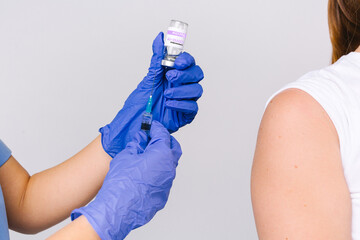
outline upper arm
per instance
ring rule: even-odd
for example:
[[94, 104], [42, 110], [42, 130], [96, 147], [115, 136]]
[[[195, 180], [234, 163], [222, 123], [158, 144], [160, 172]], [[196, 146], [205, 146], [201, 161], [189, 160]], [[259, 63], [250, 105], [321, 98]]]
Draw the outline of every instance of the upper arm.
[[301, 90], [289, 89], [279, 94], [271, 101], [266, 110], [261, 123], [253, 164], [251, 186], [253, 207], [258, 233], [260, 239], [287, 239], [291, 240], [302, 239], [351, 239], [351, 203], [349, 191], [345, 180], [342, 166], [339, 142], [336, 130], [331, 120], [323, 108], [309, 95]]
[[25, 217], [19, 217], [19, 213], [21, 213], [22, 200], [23, 200], [27, 185], [30, 177], [26, 170], [19, 164], [12, 155], [7, 162], [2, 166], [0, 168], [0, 182], [2, 189], [5, 202], [8, 220], [9, 225], [10, 229], [21, 231], [18, 227], [23, 222]]

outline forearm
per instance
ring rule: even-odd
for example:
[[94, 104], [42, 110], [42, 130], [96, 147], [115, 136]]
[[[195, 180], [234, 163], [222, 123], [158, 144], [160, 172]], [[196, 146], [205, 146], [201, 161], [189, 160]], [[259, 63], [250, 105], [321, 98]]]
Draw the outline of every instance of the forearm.
[[[1, 182], [4, 187], [4, 195], [8, 213], [9, 227], [14, 230], [26, 233], [35, 233], [45, 229], [63, 220], [70, 215], [71, 211], [74, 209], [87, 204], [96, 194], [100, 188], [107, 172], [111, 158], [108, 154], [104, 152], [101, 143], [100, 135], [83, 150], [71, 158], [57, 166], [34, 175], [31, 177], [25, 174], [5, 174], [9, 177], [2, 177]], [[18, 183], [14, 187], [14, 181]]]
[[72, 222], [65, 227], [61, 229], [53, 235], [52, 236], [47, 239], [49, 240], [76, 240], [80, 239], [95, 240], [100, 240], [100, 238], [87, 220], [84, 216], [82, 216]]

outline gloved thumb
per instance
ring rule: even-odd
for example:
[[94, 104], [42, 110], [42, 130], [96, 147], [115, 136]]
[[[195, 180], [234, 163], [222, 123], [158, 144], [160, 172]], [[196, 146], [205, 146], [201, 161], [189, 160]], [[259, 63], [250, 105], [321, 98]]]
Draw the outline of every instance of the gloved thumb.
[[153, 52], [153, 55], [151, 60], [150, 69], [153, 68], [161, 68], [161, 62], [164, 57], [164, 47], [165, 49], [164, 42], [164, 36], [163, 32], [160, 32], [157, 36], [153, 42], [152, 48]]
[[142, 131], [140, 131], [136, 133], [132, 141], [127, 144], [126, 147], [127, 151], [128, 151], [133, 154], [138, 154], [143, 153], [148, 143], [149, 138], [148, 137], [146, 133]]
[[150, 137], [151, 139], [149, 143], [148, 148], [149, 148], [153, 145], [158, 145], [158, 143], [163, 143], [166, 147], [170, 149], [171, 146], [170, 135], [169, 131], [159, 122], [154, 120], [153, 122], [152, 120], [152, 125], [150, 131]]
[[152, 87], [153, 81], [157, 82], [161, 80], [162, 80], [164, 69], [161, 63], [164, 57], [164, 48], [165, 50], [164, 41], [164, 35], [161, 31], [157, 36], [153, 42], [152, 48], [153, 52], [150, 65], [149, 70], [147, 75], [142, 82], [143, 86], [145, 83], [146, 87]]
[[166, 156], [168, 156], [167, 160], [172, 160], [173, 163], [175, 167], [178, 165], [178, 161], [181, 157], [182, 153], [181, 147], [179, 143], [175, 138], [171, 136], [168, 130], [160, 123], [156, 121], [153, 121], [152, 124], [150, 132], [150, 137], [151, 139], [145, 151], [158, 152], [156, 153], [169, 154]]

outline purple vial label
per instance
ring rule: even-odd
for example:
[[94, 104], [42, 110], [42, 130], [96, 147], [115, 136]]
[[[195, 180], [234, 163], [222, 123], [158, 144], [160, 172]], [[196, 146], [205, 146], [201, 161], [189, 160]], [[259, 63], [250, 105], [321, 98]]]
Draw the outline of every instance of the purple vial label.
[[184, 45], [186, 37], [186, 33], [185, 32], [177, 31], [173, 29], [169, 28], [167, 32], [167, 35], [165, 43], [166, 46], [174, 46], [181, 47]]

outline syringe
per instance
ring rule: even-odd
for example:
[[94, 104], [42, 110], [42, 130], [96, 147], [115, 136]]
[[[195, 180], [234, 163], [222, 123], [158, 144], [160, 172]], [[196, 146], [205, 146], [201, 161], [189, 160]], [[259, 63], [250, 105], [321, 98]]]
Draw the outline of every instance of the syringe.
[[151, 94], [148, 101], [145, 113], [144, 112], [143, 117], [141, 125], [141, 130], [146, 131], [144, 132], [149, 133], [151, 127], [152, 119], [152, 113], [151, 115], [152, 107], [152, 94]]
[[152, 106], [153, 102], [152, 99], [154, 91], [155, 81], [155, 79], [157, 75], [157, 71], [155, 71], [153, 81], [152, 87], [149, 99], [147, 103], [146, 109], [144, 115], [143, 113], [143, 117], [141, 125], [141, 130], [145, 131], [148, 135], [149, 133], [151, 128], [152, 120], [152, 113], [151, 115], [152, 110]]
[[[168, 29], [166, 38], [164, 44], [166, 48], [166, 53], [163, 60], [162, 60], [161, 64], [166, 69], [174, 67], [175, 60], [182, 52], [184, 48], [185, 39], [187, 34], [188, 24], [177, 20], [172, 20]], [[155, 71], [154, 75], [153, 84], [148, 102], [147, 103], [146, 110], [143, 116], [141, 125], [141, 129], [147, 133], [150, 131], [152, 122], [152, 99], [154, 90], [155, 82], [155, 78], [159, 72]]]

